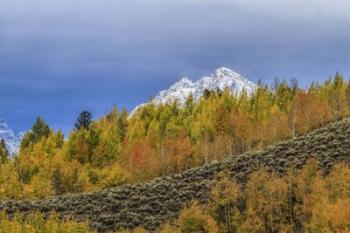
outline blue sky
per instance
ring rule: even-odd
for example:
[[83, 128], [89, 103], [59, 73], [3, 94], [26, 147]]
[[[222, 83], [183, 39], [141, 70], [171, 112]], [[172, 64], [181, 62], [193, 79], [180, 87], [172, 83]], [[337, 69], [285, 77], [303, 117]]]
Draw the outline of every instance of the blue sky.
[[296, 78], [305, 86], [314, 80], [321, 81], [338, 71], [350, 78], [350, 15], [348, 11], [350, 3], [344, 0], [327, 1], [323, 0], [264, 0], [74, 0], [0, 0], [0, 118], [5, 118], [16, 132], [30, 128], [37, 115], [44, 117], [54, 129], [61, 128], [66, 132], [72, 127], [78, 113], [85, 109], [89, 110], [97, 117], [106, 113], [114, 106], [132, 108], [184, 76], [196, 79], [202, 75], [210, 73], [220, 66], [227, 66], [255, 82], [259, 79], [269, 82], [276, 77], [289, 79]]

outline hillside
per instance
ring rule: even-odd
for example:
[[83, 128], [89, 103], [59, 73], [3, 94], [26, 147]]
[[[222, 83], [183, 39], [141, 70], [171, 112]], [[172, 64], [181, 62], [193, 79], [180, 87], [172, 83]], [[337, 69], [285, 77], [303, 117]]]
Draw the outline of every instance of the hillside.
[[206, 202], [209, 189], [216, 176], [220, 171], [227, 170], [240, 182], [245, 182], [248, 175], [260, 167], [265, 166], [270, 170], [280, 173], [285, 172], [288, 167], [300, 168], [309, 158], [315, 158], [326, 171], [336, 163], [343, 162], [350, 162], [350, 118], [338, 122], [332, 123], [327, 126], [295, 139], [286, 141], [258, 152], [250, 152], [237, 156], [233, 156], [225, 160], [189, 170], [181, 174], [156, 179], [150, 182], [132, 185], [126, 185], [94, 193], [87, 193], [79, 195], [65, 195], [33, 202], [27, 201], [7, 201], [0, 204], [0, 210], [4, 210], [11, 215], [16, 211], [24, 212], [33, 211], [40, 211], [44, 213], [55, 211], [65, 217], [71, 216], [79, 220], [90, 220], [91, 226], [102, 232], [106, 232], [119, 228], [131, 228], [141, 225], [152, 231], [166, 220], [176, 217], [184, 204], [195, 198], [202, 202]]

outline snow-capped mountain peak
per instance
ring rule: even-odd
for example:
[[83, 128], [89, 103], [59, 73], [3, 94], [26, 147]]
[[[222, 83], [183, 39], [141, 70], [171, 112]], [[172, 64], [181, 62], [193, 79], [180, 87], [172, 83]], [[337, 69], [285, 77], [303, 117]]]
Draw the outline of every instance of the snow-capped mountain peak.
[[187, 99], [189, 95], [195, 91], [194, 84], [192, 81], [185, 77], [186, 78], [183, 78], [179, 81], [174, 84], [167, 90], [162, 91], [155, 97], [154, 102], [157, 103], [164, 103], [171, 102], [177, 100], [181, 102]]
[[225, 67], [221, 67], [217, 69], [216, 69], [214, 73], [214, 76], [218, 77], [223, 76], [230, 76], [232, 77], [237, 76], [241, 76], [241, 75], [235, 72], [229, 68]]
[[221, 67], [212, 74], [210, 76], [204, 77], [196, 82], [196, 87], [197, 93], [196, 97], [201, 97], [205, 89], [212, 90], [218, 90], [216, 89], [223, 90], [227, 88], [232, 91], [233, 94], [240, 94], [244, 89], [248, 94], [252, 94], [257, 87], [257, 85], [230, 69], [225, 67]]
[[20, 144], [21, 141], [23, 137], [23, 133], [21, 133], [17, 135], [15, 135], [11, 128], [8, 125], [4, 119], [0, 119], [0, 139], [3, 139], [5, 142], [8, 150], [11, 155], [18, 152]]
[[189, 88], [193, 88], [193, 82], [189, 79], [186, 77], [183, 78], [179, 81], [172, 85], [169, 89], [170, 90], [175, 90]]
[[[183, 78], [179, 81], [172, 85], [169, 89], [159, 92], [157, 96], [153, 99], [153, 103], [157, 104], [178, 101], [179, 105], [184, 104], [188, 97], [192, 95], [195, 101], [199, 100], [203, 94], [205, 90], [212, 90], [210, 91], [219, 90], [224, 90], [227, 88], [232, 91], [233, 94], [240, 94], [244, 89], [248, 95], [253, 93], [257, 87], [257, 85], [230, 69], [225, 67], [221, 67], [214, 71], [214, 73], [209, 76], [205, 76], [194, 82], [187, 78]], [[138, 106], [130, 113], [131, 117], [139, 109], [146, 104], [142, 104]]]

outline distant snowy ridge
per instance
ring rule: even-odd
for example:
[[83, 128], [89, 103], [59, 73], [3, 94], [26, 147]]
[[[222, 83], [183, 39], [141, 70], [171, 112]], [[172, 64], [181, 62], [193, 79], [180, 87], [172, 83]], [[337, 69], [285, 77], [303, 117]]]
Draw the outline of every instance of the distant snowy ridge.
[[[158, 104], [170, 103], [176, 101], [181, 105], [184, 104], [188, 97], [192, 95], [194, 100], [197, 101], [202, 97], [206, 89], [211, 91], [216, 90], [225, 90], [226, 88], [232, 91], [232, 93], [238, 95], [244, 91], [250, 96], [256, 89], [257, 85], [230, 69], [225, 67], [221, 67], [209, 76], [205, 76], [198, 80], [199, 81], [193, 82], [187, 78], [183, 78], [178, 82], [172, 85], [169, 89], [159, 92], [157, 96], [152, 100], [153, 103]], [[134, 109], [129, 116], [133, 116], [141, 107], [145, 106], [145, 104], [141, 104]]]
[[19, 151], [20, 143], [23, 137], [24, 133], [20, 133], [17, 135], [15, 135], [13, 131], [8, 125], [4, 119], [0, 119], [0, 139], [4, 139], [5, 142], [10, 155], [12, 155], [18, 152]]

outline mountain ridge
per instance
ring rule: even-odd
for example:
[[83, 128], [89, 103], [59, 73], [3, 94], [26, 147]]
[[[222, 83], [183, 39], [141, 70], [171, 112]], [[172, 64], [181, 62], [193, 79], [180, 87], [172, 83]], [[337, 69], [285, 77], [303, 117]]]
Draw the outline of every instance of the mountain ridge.
[[[170, 103], [176, 101], [182, 106], [191, 94], [196, 102], [203, 96], [205, 90], [216, 91], [214, 90], [219, 90], [223, 91], [227, 88], [234, 94], [240, 95], [245, 90], [249, 96], [257, 89], [257, 85], [229, 68], [225, 67], [220, 67], [208, 76], [204, 76], [194, 82], [187, 77], [184, 77], [177, 82], [172, 85], [167, 89], [160, 91], [151, 102], [157, 104], [161, 104]], [[141, 108], [148, 103], [144, 103], [137, 106], [132, 110], [130, 115], [132, 116]]]
[[5, 120], [6, 119], [0, 119], [0, 139], [3, 139], [10, 154], [11, 156], [19, 151], [20, 143], [23, 137], [23, 132], [18, 133], [20, 134], [15, 135], [14, 131], [10, 128]]

